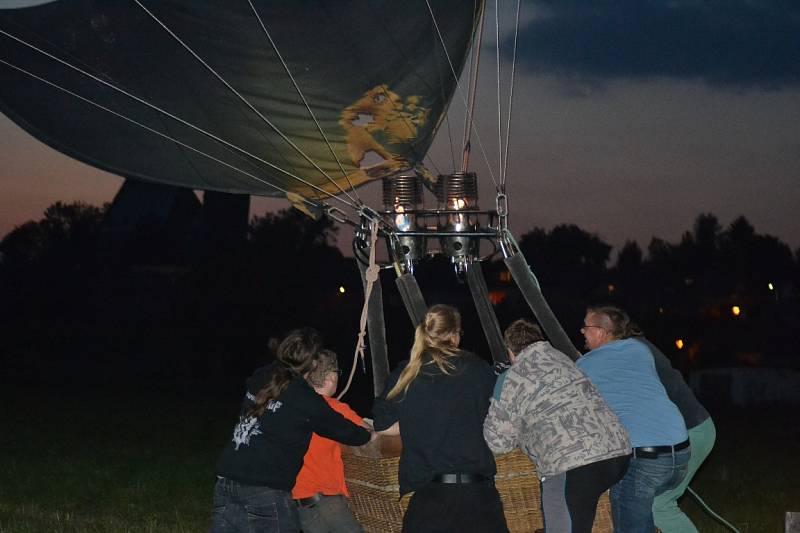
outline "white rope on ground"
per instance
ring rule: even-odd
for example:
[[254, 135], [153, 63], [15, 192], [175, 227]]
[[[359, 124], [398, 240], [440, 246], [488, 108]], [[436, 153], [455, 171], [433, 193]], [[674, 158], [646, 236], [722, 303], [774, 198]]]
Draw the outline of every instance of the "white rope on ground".
[[365, 274], [366, 283], [365, 292], [365, 298], [360, 319], [360, 329], [356, 346], [352, 365], [347, 382], [343, 390], [336, 398], [341, 399], [348, 390], [352, 382], [357, 365], [359, 356], [363, 364], [365, 356], [365, 340], [370, 296], [371, 294], [374, 282], [378, 279], [380, 268], [375, 261], [375, 255], [378, 232], [378, 222], [374, 218], [370, 223], [370, 243], [369, 264]]
[[218, 73], [162, 21], [138, 0], [133, 0], [137, 5], [199, 62], [241, 101], [269, 126], [300, 155], [329, 181], [333, 185], [343, 194], [349, 198], [353, 203], [357, 203], [355, 199], [346, 191], [313, 160], [264, 115], [257, 109], [238, 91], [226, 80]]
[[702, 507], [706, 512], [722, 524], [735, 533], [740, 533], [740, 531], [734, 526], [717, 513], [709, 506], [702, 499], [692, 488], [687, 486], [686, 490], [690, 493], [693, 497]]
[[[180, 123], [227, 147], [264, 164], [276, 171], [302, 183], [307, 186], [356, 210], [356, 205], [299, 177], [292, 173], [275, 165], [252, 153], [221, 138], [216, 135], [177, 116], [123, 89], [32, 44], [0, 28], [0, 34], [5, 36], [89, 78], [143, 105]], [[13, 67], [20, 71], [20, 67]]]

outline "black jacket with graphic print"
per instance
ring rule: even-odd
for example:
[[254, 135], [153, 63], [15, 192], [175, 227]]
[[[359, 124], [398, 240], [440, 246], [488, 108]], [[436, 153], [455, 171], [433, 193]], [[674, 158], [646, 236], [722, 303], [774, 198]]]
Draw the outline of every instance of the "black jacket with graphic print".
[[348, 445], [362, 445], [369, 441], [370, 435], [367, 430], [349, 421], [331, 409], [321, 396], [316, 393], [301, 376], [294, 378], [277, 400], [273, 401], [261, 417], [247, 417], [246, 413], [252, 407], [255, 396], [267, 381], [274, 366], [270, 365], [257, 369], [247, 382], [247, 392], [241, 408], [239, 421], [234, 428], [233, 434], [217, 462], [217, 475], [249, 485], [264, 486], [279, 490], [291, 491], [308, 447], [312, 432]]

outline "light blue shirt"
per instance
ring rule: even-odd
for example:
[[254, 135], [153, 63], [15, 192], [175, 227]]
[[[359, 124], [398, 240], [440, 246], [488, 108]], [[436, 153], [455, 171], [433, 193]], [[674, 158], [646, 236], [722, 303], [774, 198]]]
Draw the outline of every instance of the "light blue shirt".
[[589, 352], [580, 358], [576, 364], [587, 376], [599, 391], [611, 409], [615, 413], [627, 430], [633, 447], [673, 445], [686, 441], [688, 435], [683, 419], [677, 407], [669, 399], [656, 371], [653, 356], [644, 344], [634, 339], [625, 339], [610, 342]]
[[499, 401], [501, 397], [502, 389], [504, 383], [507, 375], [507, 369], [497, 377], [493, 391], [493, 398], [497, 401]]

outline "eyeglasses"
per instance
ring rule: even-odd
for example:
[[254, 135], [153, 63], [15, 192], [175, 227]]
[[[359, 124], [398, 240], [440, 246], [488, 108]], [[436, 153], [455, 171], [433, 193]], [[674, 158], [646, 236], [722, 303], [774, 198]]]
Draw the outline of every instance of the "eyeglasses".
[[583, 325], [580, 329], [581, 332], [583, 332], [587, 329], [590, 328], [596, 328], [604, 330], [606, 329], [601, 326], [585, 324], [583, 324]]

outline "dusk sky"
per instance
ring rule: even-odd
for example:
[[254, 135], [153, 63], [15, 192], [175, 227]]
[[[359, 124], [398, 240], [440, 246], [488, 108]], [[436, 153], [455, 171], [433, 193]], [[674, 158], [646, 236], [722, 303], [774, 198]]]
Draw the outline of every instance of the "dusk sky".
[[[800, 4], [792, 1], [667, 2], [525, 1], [520, 30], [508, 173], [511, 230], [518, 236], [535, 226], [549, 229], [560, 223], [574, 223], [618, 248], [630, 237], [645, 247], [653, 236], [676, 242], [699, 213], [714, 213], [725, 228], [736, 216], [745, 215], [758, 232], [775, 235], [795, 249], [800, 247], [800, 56]], [[28, 220], [40, 218], [45, 207], [56, 201], [82, 201], [98, 205], [111, 200], [123, 180], [70, 159], [35, 140], [0, 114], [0, 236]], [[492, 168], [497, 172], [497, 109], [493, 6], [490, 2], [476, 122]], [[474, 137], [471, 169], [477, 171], [482, 184], [481, 208], [494, 207], [493, 185]], [[503, 113], [507, 107], [507, 81], [511, 58], [509, 22], [513, 9], [502, 12]], [[452, 165], [446, 123], [430, 155], [439, 171], [449, 171]], [[451, 107], [452, 138], [461, 139], [463, 104], [457, 95]], [[284, 201], [258, 199], [252, 202], [252, 214], [286, 205]], [[371, 206], [379, 206], [380, 184], [365, 186], [361, 195]]]

